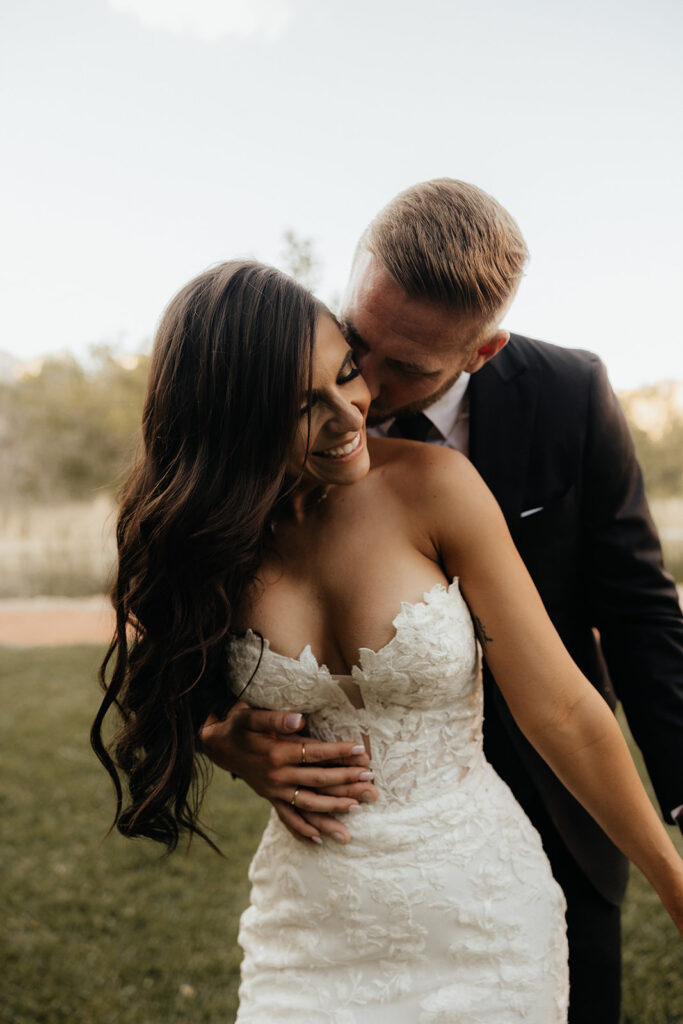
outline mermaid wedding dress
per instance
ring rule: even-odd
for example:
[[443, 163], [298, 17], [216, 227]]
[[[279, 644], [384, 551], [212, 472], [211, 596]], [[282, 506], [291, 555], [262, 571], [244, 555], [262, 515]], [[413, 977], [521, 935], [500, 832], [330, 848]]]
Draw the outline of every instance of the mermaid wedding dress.
[[[332, 676], [306, 646], [297, 660], [277, 654], [265, 643], [259, 668], [242, 697], [255, 706], [304, 711], [311, 734], [323, 740], [363, 738], [370, 749], [380, 800], [343, 819], [354, 837], [347, 846], [326, 838], [321, 847], [296, 842], [273, 812], [250, 868], [251, 903], [242, 916], [239, 937], [244, 953], [237, 1024], [507, 1024], [565, 1024], [568, 988], [563, 894], [553, 878], [539, 838], [508, 789], [485, 760], [482, 749], [482, 694], [479, 657], [468, 610], [455, 581], [448, 589], [438, 584], [417, 604], [404, 603], [394, 621], [395, 637], [377, 653], [364, 648], [351, 676]], [[261, 638], [249, 632], [231, 645], [235, 691], [248, 682], [261, 654]]]

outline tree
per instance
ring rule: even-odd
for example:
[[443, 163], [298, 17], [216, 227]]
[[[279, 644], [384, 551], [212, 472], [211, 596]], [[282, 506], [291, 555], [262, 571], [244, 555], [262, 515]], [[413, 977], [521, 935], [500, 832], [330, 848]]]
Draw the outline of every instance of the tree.
[[284, 247], [281, 259], [283, 269], [305, 287], [314, 292], [319, 282], [320, 272], [320, 263], [314, 251], [314, 242], [309, 238], [302, 238], [292, 229], [287, 229], [283, 235]]
[[1, 386], [2, 414], [0, 421], [0, 485], [3, 494], [20, 500], [47, 501], [91, 496], [97, 489], [113, 490], [121, 483], [127, 472], [139, 439], [139, 427], [146, 383], [148, 358], [142, 355], [125, 362], [116, 358], [108, 347], [92, 349], [87, 369], [71, 355], [46, 360], [39, 373]]

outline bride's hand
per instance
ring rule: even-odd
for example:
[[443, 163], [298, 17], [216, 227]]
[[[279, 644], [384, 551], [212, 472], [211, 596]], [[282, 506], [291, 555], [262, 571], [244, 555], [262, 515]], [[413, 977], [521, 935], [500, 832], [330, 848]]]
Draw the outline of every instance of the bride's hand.
[[368, 755], [357, 742], [330, 743], [314, 740], [300, 734], [305, 724], [303, 716], [293, 712], [257, 710], [239, 701], [222, 721], [210, 715], [199, 732], [203, 750], [215, 764], [241, 778], [256, 792], [271, 802], [283, 823], [296, 839], [317, 843], [325, 834], [342, 842], [349, 842], [350, 833], [333, 815], [347, 812], [361, 802], [373, 802], [379, 796], [371, 780], [362, 776], [370, 772]]

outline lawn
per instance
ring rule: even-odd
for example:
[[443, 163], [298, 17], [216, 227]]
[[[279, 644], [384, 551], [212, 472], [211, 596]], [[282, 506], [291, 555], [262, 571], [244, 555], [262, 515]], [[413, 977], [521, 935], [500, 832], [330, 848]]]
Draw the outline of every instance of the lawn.
[[[246, 868], [268, 811], [246, 787], [222, 774], [214, 779], [204, 812], [226, 856], [223, 860], [197, 842], [190, 851], [165, 858], [151, 844], [126, 842], [115, 834], [102, 841], [113, 805], [108, 780], [91, 753], [86, 735], [99, 698], [94, 678], [99, 651], [86, 646], [54, 649], [0, 650], [2, 705], [0, 744], [3, 761], [3, 782], [0, 794], [3, 831], [1, 875], [3, 919], [1, 927], [4, 966], [0, 1004], [0, 1021], [17, 1024], [227, 1024], [234, 1019], [239, 966], [235, 937], [239, 915], [247, 900]], [[675, 929], [638, 872], [634, 871], [625, 916], [625, 1024], [672, 1024], [683, 1020], [682, 946]]]

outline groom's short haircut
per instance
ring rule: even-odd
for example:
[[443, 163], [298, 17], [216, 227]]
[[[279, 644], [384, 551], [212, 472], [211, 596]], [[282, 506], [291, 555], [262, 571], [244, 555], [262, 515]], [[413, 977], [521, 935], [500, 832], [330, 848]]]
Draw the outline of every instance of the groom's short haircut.
[[517, 223], [495, 199], [475, 186], [455, 179], [441, 178], [417, 184], [397, 195], [373, 220], [360, 240], [358, 249], [369, 251], [385, 268], [410, 297], [436, 302], [454, 312], [491, 320], [506, 306], [518, 287], [529, 253]]

